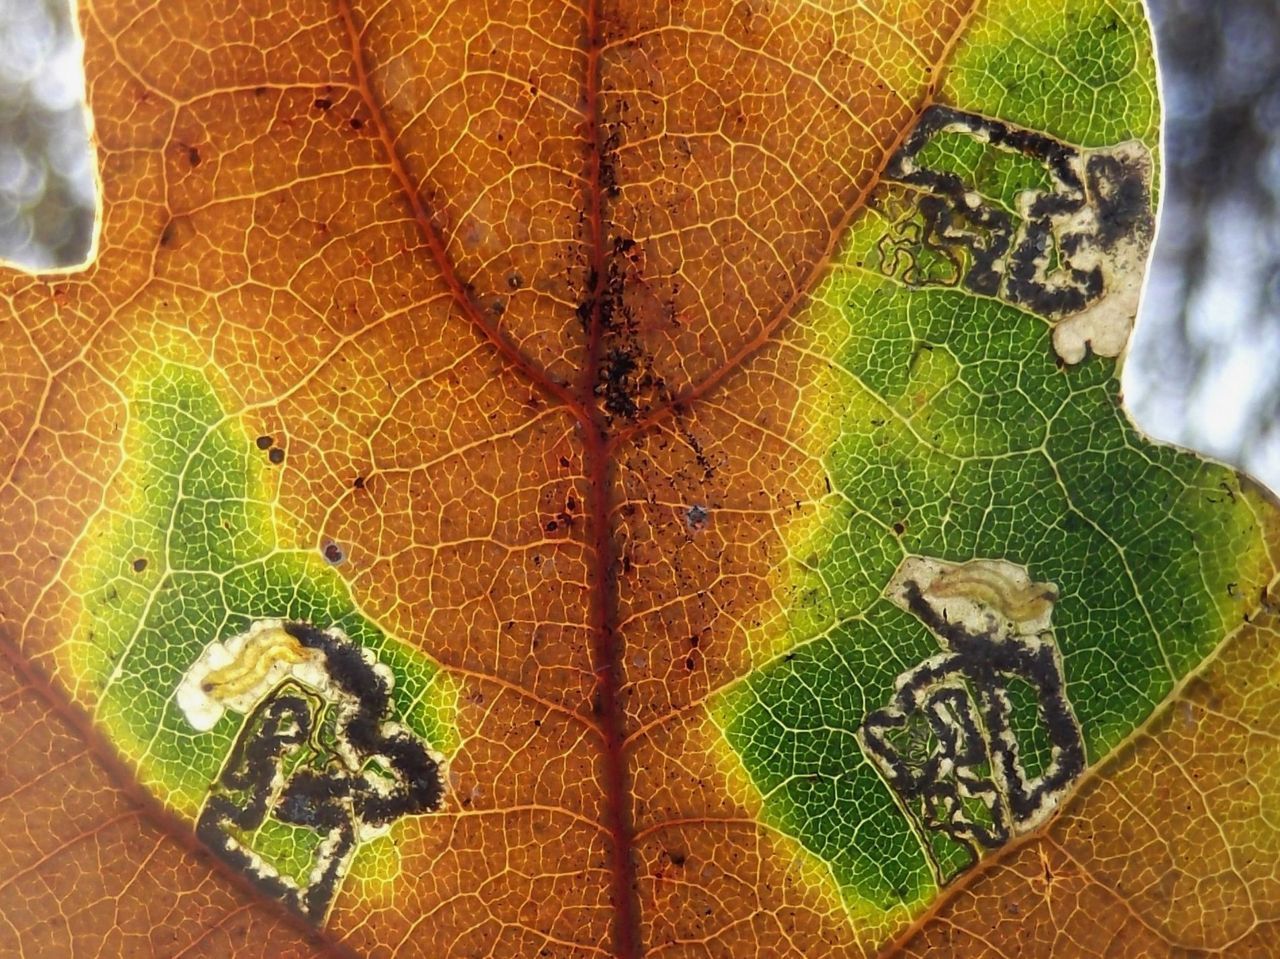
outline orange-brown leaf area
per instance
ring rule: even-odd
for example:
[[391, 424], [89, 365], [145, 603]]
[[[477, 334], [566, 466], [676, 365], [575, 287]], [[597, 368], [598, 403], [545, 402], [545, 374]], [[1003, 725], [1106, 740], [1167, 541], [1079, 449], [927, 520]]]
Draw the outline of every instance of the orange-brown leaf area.
[[[725, 649], [713, 650], [709, 674], [661, 673], [667, 635], [697, 635], [717, 613], [695, 594], [714, 586], [730, 616], [762, 592], [767, 511], [739, 530], [722, 523], [703, 556], [743, 554], [736, 581], [720, 584], [715, 562], [688, 563], [674, 550], [682, 522], [643, 488], [612, 498], [583, 461], [583, 432], [605, 429], [625, 395], [643, 409], [693, 390], [777, 323], [837, 241], [842, 223], [921, 103], [963, 11], [935, 5], [893, 23], [812, 9], [762, 14], [740, 4], [579, 9], [567, 4], [243, 4], [86, 3], [83, 18], [104, 205], [98, 259], [84, 274], [7, 282], [16, 328], [6, 335], [6, 468], [11, 469], [3, 526], [20, 534], [9, 546], [3, 604], [27, 654], [88, 709], [98, 695], [57, 659], [74, 594], [62, 570], [120, 466], [127, 401], [120, 387], [133, 359], [166, 350], [207, 369], [250, 433], [280, 437], [287, 457], [278, 495], [283, 541], [307, 547], [323, 536], [350, 545], [346, 574], [363, 608], [396, 634], [413, 637], [464, 681], [451, 824], [404, 830], [400, 868], [414, 879], [389, 909], [337, 908], [334, 931], [365, 948], [431, 940], [459, 953], [523, 954], [545, 946], [585, 954], [608, 948], [612, 918], [609, 841], [623, 810], [608, 808], [601, 744], [612, 735], [590, 712], [601, 665], [593, 655], [591, 538], [610, 508], [646, 521], [653, 559], [621, 585], [620, 622], [629, 649], [652, 649], [654, 680], [632, 683], [625, 698], [630, 716], [660, 715], [746, 668]], [[682, 841], [704, 851], [717, 922], [750, 938], [779, 935], [780, 914], [813, 894], [787, 894], [769, 834], [745, 816], [737, 825], [687, 823]], [[601, 359], [636, 347], [650, 357], [642, 390], [611, 390]], [[636, 479], [648, 486], [683, 468], [687, 447], [648, 459]], [[612, 295], [620, 271], [642, 274], [622, 298], [654, 297], [661, 310]], [[741, 482], [767, 489], [771, 479], [743, 472]], [[605, 309], [636, 317], [606, 324]], [[588, 95], [592, 70], [605, 85]]]
[[1213, 661], [1195, 675], [1126, 746], [1098, 768], [1044, 833], [993, 858], [952, 895], [893, 956], [999, 957], [1033, 955], [1191, 959], [1195, 957], [1267, 958], [1280, 952], [1280, 866], [1276, 812], [1280, 766], [1272, 741], [1280, 732], [1280, 702], [1275, 679], [1280, 663], [1280, 634], [1275, 614], [1269, 611], [1228, 640]]
[[[933, 521], [938, 539], [968, 543], [937, 504], [911, 512], [915, 474], [948, 472], [986, 456], [984, 428], [1016, 446], [1043, 403], [1063, 427], [1022, 444], [1043, 456], [1036, 482], [1080, 484], [1097, 470], [1071, 459], [1095, 449], [1139, 459], [1125, 426], [1103, 421], [1114, 365], [1061, 370], [1050, 360], [1046, 326], [989, 337], [995, 353], [1036, 340], [1040, 362], [1019, 382], [1029, 417], [992, 415], [974, 426], [956, 393], [963, 343], [913, 363], [910, 395], [889, 396], [874, 366], [859, 380], [836, 357], [863, 336], [870, 354], [902, 332], [889, 328], [830, 339], [802, 323], [891, 158], [925, 111], [969, 32], [998, 42], [1044, 21], [1004, 2], [810, 3], [628, 0], [83, 0], [88, 95], [101, 174], [102, 211], [96, 259], [83, 270], [0, 281], [0, 644], [20, 667], [0, 696], [16, 747], [5, 759], [0, 832], [19, 868], [0, 897], [1, 930], [26, 955], [286, 955], [332, 947], [372, 957], [824, 957], [873, 955], [938, 893], [919, 849], [873, 896], [822, 856], [805, 824], [773, 811], [758, 771], [731, 745], [712, 701], [819, 628], [795, 611], [794, 568], [843, 502], [865, 526], [868, 565], [891, 569]], [[1075, 925], [1111, 916], [1163, 944], [1211, 948], [1272, 901], [1262, 772], [1227, 765], [1223, 736], [1266, 736], [1264, 720], [1230, 706], [1228, 658], [1259, 655], [1261, 629], [1245, 630], [1182, 695], [1187, 696], [1093, 774], [1066, 814], [949, 893], [912, 945], [969, 935], [995, 955], [1018, 953], [996, 941], [983, 905], [988, 883], [1005, 904], [1021, 903], [1009, 935], [1033, 935], [1032, 955], [1091, 954]], [[209, 731], [174, 703], [200, 656], [230, 635], [275, 622], [272, 656], [306, 658], [280, 622], [338, 625], [396, 682], [395, 720], [430, 742], [445, 772], [440, 806], [361, 834], [358, 853], [320, 915], [322, 946], [275, 904], [256, 902], [222, 865], [192, 851], [189, 826], [227, 788], [235, 715]], [[1102, 705], [1106, 745], [1247, 614], [1275, 569], [1265, 498], [1169, 457], [1145, 460], [1172, 509], [1190, 516], [1173, 531], [1147, 520], [1071, 514], [1091, 577], [1125, 582], [1094, 609], [1116, 649], [1132, 638], [1114, 623], [1160, 542], [1130, 544], [1132, 528], [1158, 530], [1178, 551], [1206, 529], [1223, 532], [1156, 587], [1183, 601], [1189, 622], [1172, 654], [1145, 632], [1130, 643], [1169, 670]], [[834, 434], [879, 423], [902, 432], [873, 443], [865, 499], [831, 486]], [[1208, 804], [1188, 815], [1187, 841], [1145, 833], [1133, 790]], [[999, 530], [1007, 510], [994, 466], [985, 513], [955, 491], [955, 523]], [[863, 585], [847, 556], [831, 564], [863, 605], [840, 614], [870, 623], [889, 576]], [[1155, 131], [1099, 121], [1100, 147]], [[867, 821], [898, 811], [882, 783]], [[1143, 31], [1136, 2], [1108, 23]], [[121, 775], [157, 797], [154, 808], [118, 785]], [[1077, 0], [1101, 24], [1111, 3]]]
[[4, 906], [0, 928], [0, 952], [7, 956], [143, 956], [339, 957], [346, 954], [324, 943], [276, 904], [264, 901], [248, 884], [229, 877], [211, 855], [175, 834], [175, 826], [153, 803], [120, 786], [119, 777], [132, 775], [97, 758], [74, 719], [12, 659], [7, 645], [0, 656], [0, 720], [6, 752], [0, 768], [0, 856], [5, 864], [0, 890]]

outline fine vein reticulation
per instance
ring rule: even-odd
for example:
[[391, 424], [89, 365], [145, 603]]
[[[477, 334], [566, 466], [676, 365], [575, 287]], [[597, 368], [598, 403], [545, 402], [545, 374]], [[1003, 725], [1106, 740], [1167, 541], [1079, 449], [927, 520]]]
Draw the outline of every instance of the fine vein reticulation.
[[616, 473], [612, 465], [618, 446], [710, 391], [764, 345], [802, 303], [827, 266], [845, 230], [932, 99], [948, 57], [972, 15], [976, 3], [967, 3], [957, 16], [925, 88], [915, 98], [907, 119], [891, 142], [881, 146], [881, 158], [873, 174], [837, 220], [823, 251], [791, 294], [764, 323], [757, 334], [700, 379], [643, 410], [620, 394], [602, 355], [621, 310], [618, 269], [611, 261], [627, 249], [626, 240], [610, 249], [609, 194], [617, 191], [614, 150], [617, 145], [605, 130], [601, 104], [602, 64], [605, 43], [604, 0], [587, 0], [582, 34], [586, 45], [582, 129], [587, 146], [583, 196], [589, 264], [583, 299], [576, 309], [586, 332], [585, 358], [577, 390], [570, 390], [513, 345], [486, 317], [453, 266], [432, 217], [407, 172], [392, 131], [370, 83], [358, 23], [348, 0], [338, 0], [360, 87], [398, 181], [420, 227], [424, 241], [466, 315], [520, 375], [553, 400], [567, 406], [577, 422], [585, 449], [588, 524], [591, 531], [591, 588], [589, 617], [597, 688], [591, 710], [599, 727], [604, 756], [605, 824], [613, 845], [611, 895], [614, 908], [613, 941], [618, 957], [629, 959], [643, 955], [632, 834], [631, 786], [625, 749], [628, 734], [621, 698], [625, 644], [617, 624], [617, 551], [613, 521]]
[[[1275, 709], [1273, 602], [1280, 528], [1271, 498], [1232, 471], [1142, 439], [1120, 409], [1119, 373], [1152, 226], [1159, 117], [1149, 33], [1141, 0], [957, 0], [905, 3], [390, 0], [213, 0], [201, 5], [92, 0], [81, 11], [104, 207], [95, 262], [64, 274], [0, 273], [0, 698], [15, 757], [0, 769], [0, 854], [16, 866], [0, 884], [0, 953], [639, 957], [1094, 954], [1091, 923], [1150, 957], [1273, 954]], [[1160, 793], [1176, 836], [1152, 826], [1138, 797]], [[191, 842], [199, 823], [219, 862]]]

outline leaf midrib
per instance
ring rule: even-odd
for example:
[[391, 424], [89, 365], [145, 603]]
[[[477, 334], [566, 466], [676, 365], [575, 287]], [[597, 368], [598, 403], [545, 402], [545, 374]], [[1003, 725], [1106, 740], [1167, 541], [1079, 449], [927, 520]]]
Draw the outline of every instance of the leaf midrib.
[[593, 722], [602, 739], [605, 826], [614, 844], [611, 857], [612, 943], [616, 959], [639, 959], [643, 955], [632, 821], [632, 799], [625, 752], [629, 743], [621, 701], [623, 648], [617, 629], [617, 550], [613, 532], [614, 458], [619, 448], [664, 420], [704, 398], [774, 339], [782, 325], [800, 310], [831, 265], [850, 226], [880, 182], [887, 165], [926, 108], [935, 101], [947, 65], [981, 3], [970, 0], [931, 71], [930, 78], [893, 141], [886, 145], [873, 174], [831, 227], [825, 249], [785, 301], [769, 317], [757, 334], [699, 381], [616, 429], [596, 398], [606, 329], [604, 307], [609, 282], [604, 173], [606, 163], [601, 104], [603, 36], [601, 0], [585, 0], [586, 65], [583, 104], [583, 134], [589, 144], [583, 201], [586, 207], [590, 287], [583, 302], [590, 307], [585, 360], [576, 389], [561, 383], [513, 344], [479, 307], [459, 273], [405, 163], [369, 75], [360, 29], [350, 0], [337, 0], [340, 22], [348, 39], [357, 88], [368, 110], [389, 167], [434, 262], [461, 312], [524, 380], [570, 413], [582, 431], [587, 485], [586, 508], [590, 537], [590, 594], [588, 616], [596, 691], [593, 701]]

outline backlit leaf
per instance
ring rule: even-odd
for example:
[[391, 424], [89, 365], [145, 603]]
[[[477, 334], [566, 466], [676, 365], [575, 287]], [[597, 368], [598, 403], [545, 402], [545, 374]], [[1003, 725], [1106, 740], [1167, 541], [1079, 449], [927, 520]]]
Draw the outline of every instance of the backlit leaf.
[[85, 0], [81, 13], [104, 208], [94, 262], [70, 273], [0, 276], [0, 636], [6, 667], [0, 825], [14, 868], [0, 880], [0, 936], [13, 954], [486, 956], [1269, 955], [1277, 894], [1275, 569], [1278, 517], [1270, 497], [1230, 470], [1143, 439], [1121, 409], [1120, 369], [1156, 224], [1159, 112], [1150, 37], [1139, 0], [967, 0], [883, 3], [353, 0], [180, 3]]

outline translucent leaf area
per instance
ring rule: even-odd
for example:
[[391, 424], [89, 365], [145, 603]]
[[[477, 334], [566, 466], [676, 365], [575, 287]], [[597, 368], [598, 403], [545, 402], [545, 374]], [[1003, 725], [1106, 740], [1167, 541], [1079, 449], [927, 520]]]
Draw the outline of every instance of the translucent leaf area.
[[0, 272], [0, 720], [9, 746], [0, 779], [0, 954], [505, 957], [1275, 956], [1278, 934], [1280, 645], [1272, 600], [1280, 533], [1273, 499], [1235, 471], [1142, 437], [1124, 412], [1119, 379], [1156, 227], [1160, 176], [1159, 113], [1150, 32], [1139, 0], [942, 0], [896, 3], [332, 0], [179, 3], [85, 0], [80, 15], [102, 200], [92, 263], [68, 272]]

